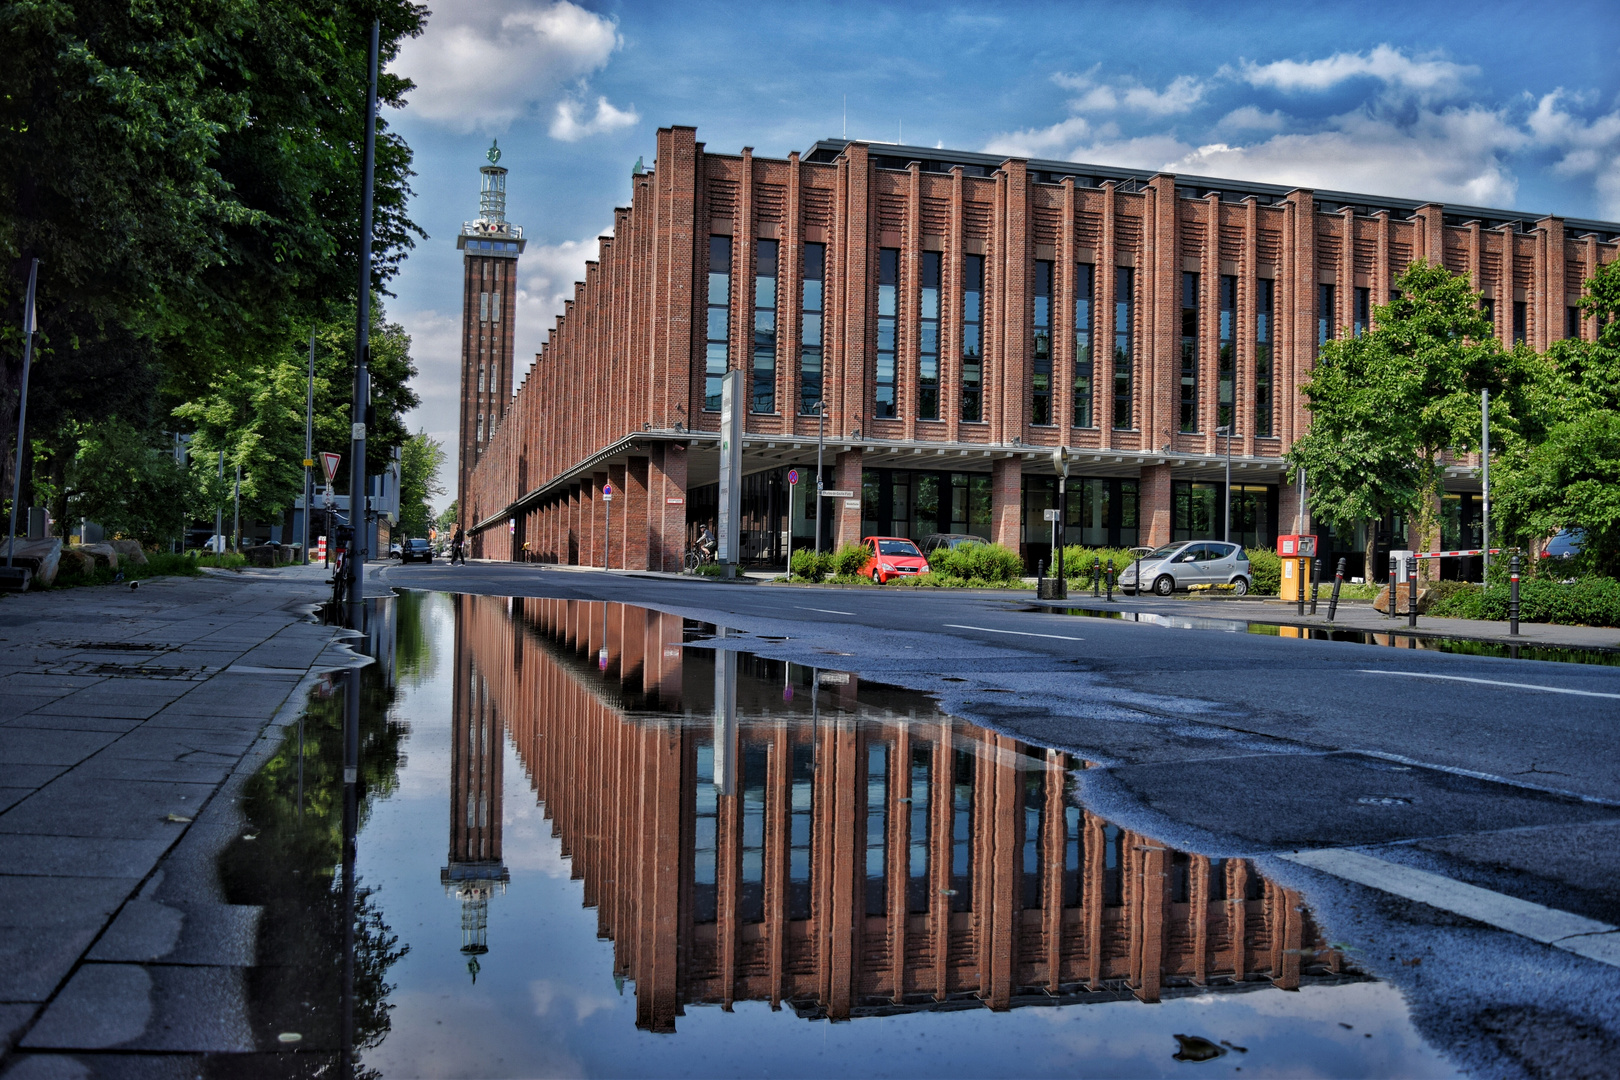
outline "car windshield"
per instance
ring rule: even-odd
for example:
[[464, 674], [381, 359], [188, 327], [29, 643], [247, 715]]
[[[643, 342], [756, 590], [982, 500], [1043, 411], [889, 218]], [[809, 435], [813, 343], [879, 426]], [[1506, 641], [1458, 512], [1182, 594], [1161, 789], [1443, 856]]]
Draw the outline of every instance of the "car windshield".
[[1181, 549], [1185, 545], [1181, 544], [1173, 544], [1161, 547], [1142, 557], [1144, 561], [1153, 561], [1168, 558]]
[[884, 555], [903, 556], [920, 556], [920, 552], [912, 541], [899, 539], [889, 540], [878, 540], [879, 552]]
[[424, 549], [428, 547], [428, 541], [421, 539], [411, 539], [406, 541], [406, 546], [413, 549]]

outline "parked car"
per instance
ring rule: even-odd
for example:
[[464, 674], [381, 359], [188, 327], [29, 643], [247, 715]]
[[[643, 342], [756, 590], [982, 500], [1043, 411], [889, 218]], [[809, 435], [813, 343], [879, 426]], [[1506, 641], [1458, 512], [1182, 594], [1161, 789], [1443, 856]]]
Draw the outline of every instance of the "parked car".
[[425, 538], [411, 538], [404, 541], [400, 549], [400, 558], [402, 565], [417, 559], [427, 563], [432, 563], [434, 554], [430, 541]]
[[943, 533], [934, 533], [925, 536], [920, 547], [925, 557], [942, 548], [950, 550], [972, 544], [984, 544], [988, 542], [982, 537], [971, 534]]
[[1543, 543], [1540, 552], [1542, 558], [1565, 560], [1573, 559], [1580, 554], [1583, 548], [1585, 536], [1584, 528], [1563, 528]]
[[861, 572], [881, 586], [894, 577], [915, 575], [928, 572], [929, 568], [928, 562], [914, 542], [905, 538], [872, 536], [861, 541], [868, 550], [867, 560]]
[[1128, 564], [1119, 577], [1121, 591], [1134, 594], [1141, 591], [1137, 578], [1139, 564], [1142, 585], [1161, 596], [1168, 596], [1178, 589], [1185, 589], [1193, 585], [1231, 585], [1236, 595], [1245, 595], [1250, 588], [1251, 572], [1246, 554], [1240, 545], [1210, 541], [1175, 542], [1159, 548]]
[[389, 553], [389, 558], [402, 558], [402, 548], [401, 544], [395, 543], [390, 546]]

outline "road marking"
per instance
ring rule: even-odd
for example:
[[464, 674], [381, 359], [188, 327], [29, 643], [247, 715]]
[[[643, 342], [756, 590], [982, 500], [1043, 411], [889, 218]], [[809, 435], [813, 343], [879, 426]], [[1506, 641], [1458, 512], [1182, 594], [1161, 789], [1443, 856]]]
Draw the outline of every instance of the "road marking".
[[1000, 634], [1073, 641], [1083, 641], [1082, 637], [1014, 631], [956, 624], [942, 624], [948, 628], [953, 628]]
[[857, 613], [827, 609], [823, 609], [811, 607], [799, 607], [799, 610], [807, 610], [811, 611], [849, 616], [853, 616]]
[[1375, 669], [1357, 669], [1363, 673], [1423, 678], [1490, 685], [1536, 691], [1612, 699], [1620, 699], [1620, 694], [1588, 691], [1573, 689], [1476, 678], [1426, 673]]
[[1620, 968], [1620, 928], [1358, 852], [1344, 849], [1321, 849], [1281, 854], [1282, 859], [1502, 929], [1595, 960]]

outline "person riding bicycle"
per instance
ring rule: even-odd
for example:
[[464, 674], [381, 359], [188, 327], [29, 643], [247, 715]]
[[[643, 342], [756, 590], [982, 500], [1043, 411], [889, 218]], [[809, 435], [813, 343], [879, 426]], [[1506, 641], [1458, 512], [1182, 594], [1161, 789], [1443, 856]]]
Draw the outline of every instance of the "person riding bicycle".
[[706, 522], [701, 527], [700, 533], [696, 542], [696, 546], [704, 562], [710, 561], [714, 558], [717, 548], [717, 541], [709, 526]]

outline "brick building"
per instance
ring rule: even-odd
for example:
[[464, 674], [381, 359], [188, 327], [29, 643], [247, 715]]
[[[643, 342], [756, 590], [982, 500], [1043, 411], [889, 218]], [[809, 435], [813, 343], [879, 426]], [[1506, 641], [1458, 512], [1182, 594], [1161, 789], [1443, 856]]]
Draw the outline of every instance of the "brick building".
[[672, 1032], [683, 1006], [755, 1000], [834, 1020], [981, 1003], [991, 1008], [1162, 998], [1270, 984], [1284, 989], [1359, 978], [1325, 942], [1297, 892], [1265, 880], [1246, 859], [1214, 859], [1178, 851], [1098, 817], [1075, 803], [1071, 775], [1085, 763], [919, 707], [919, 696], [859, 683], [858, 677], [685, 645], [681, 617], [614, 603], [461, 596], [456, 627], [458, 670], [479, 694], [456, 702], [484, 723], [509, 732], [524, 772], [614, 950], [615, 974], [635, 982], [638, 1027]]
[[[1620, 252], [1620, 224], [1076, 164], [829, 139], [784, 160], [708, 152], [691, 127], [660, 130], [654, 169], [633, 175], [631, 194], [469, 479], [464, 505], [481, 556], [510, 559], [528, 543], [538, 559], [675, 570], [694, 523], [716, 517], [720, 375], [735, 369], [745, 380], [743, 550], [747, 559], [781, 565], [791, 498], [794, 547], [813, 541], [816, 444], [825, 419], [826, 487], [860, 493], [823, 504], [824, 541], [835, 544], [870, 533], [974, 532], [1022, 550], [1031, 566], [1050, 549], [1042, 511], [1056, 504], [1052, 450], [1065, 447], [1071, 471], [1064, 516], [1067, 543], [1123, 546], [1222, 536], [1225, 455], [1232, 456], [1232, 539], [1263, 546], [1309, 520], [1280, 458], [1308, 421], [1298, 389], [1324, 339], [1362, 331], [1406, 264], [1420, 258], [1472, 275], [1505, 341], [1548, 342], [1595, 331], [1574, 306], [1584, 280]], [[1460, 547], [1478, 514], [1475, 472], [1464, 462], [1449, 470], [1444, 519]], [[605, 537], [603, 485], [624, 493]], [[1336, 538], [1358, 572], [1361, 537]], [[784, 476], [792, 466], [806, 479], [791, 492]]]

